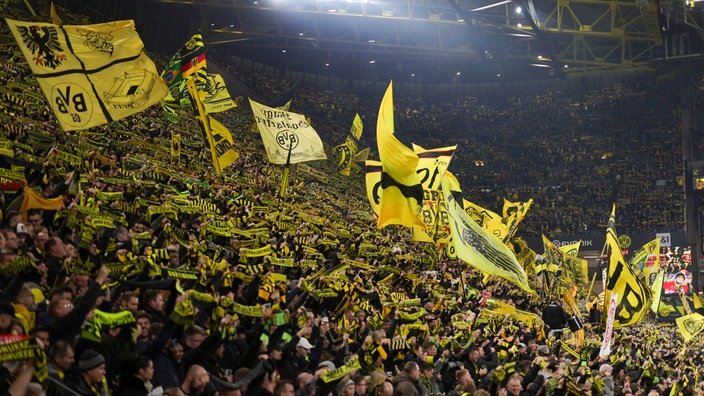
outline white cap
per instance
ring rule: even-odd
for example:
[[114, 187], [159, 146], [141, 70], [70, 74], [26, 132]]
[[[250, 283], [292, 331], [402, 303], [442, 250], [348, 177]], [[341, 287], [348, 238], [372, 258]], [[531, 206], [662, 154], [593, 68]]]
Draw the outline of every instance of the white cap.
[[16, 226], [16, 234], [18, 234], [22, 233], [27, 234], [28, 232], [28, 230], [25, 224], [21, 223], [18, 223]]
[[305, 338], [303, 337], [302, 336], [298, 342], [297, 347], [303, 347], [306, 349], [312, 349], [313, 347], [313, 345]]

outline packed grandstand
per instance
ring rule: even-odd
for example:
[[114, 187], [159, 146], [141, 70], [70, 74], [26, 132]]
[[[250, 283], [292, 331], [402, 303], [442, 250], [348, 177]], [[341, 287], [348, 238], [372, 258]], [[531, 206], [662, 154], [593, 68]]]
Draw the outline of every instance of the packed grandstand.
[[[396, 147], [453, 148], [448, 167], [461, 187], [443, 197], [426, 192], [425, 205], [443, 207], [451, 221], [434, 214], [421, 237], [407, 226], [403, 213], [380, 229], [377, 223], [390, 217], [368, 197], [368, 173], [354, 155], [368, 148], [367, 159], [383, 157], [377, 124], [390, 93], [388, 80], [365, 92], [349, 92], [313, 85], [297, 86], [291, 98], [292, 81], [222, 66], [227, 74], [264, 98], [291, 99], [289, 106], [261, 114], [302, 114], [309, 118], [295, 125], [313, 126], [328, 159], [293, 164], [290, 157], [299, 137], [285, 139], [289, 157], [285, 164], [275, 164], [257, 125], [256, 103], [238, 97], [235, 108], [210, 116], [192, 105], [167, 108], [157, 105], [103, 125], [71, 130], [57, 120], [56, 106], [69, 107], [68, 96], [49, 101], [15, 38], [22, 32], [39, 44], [31, 29], [9, 22], [2, 26], [2, 134], [0, 155], [3, 195], [0, 240], [0, 391], [10, 395], [340, 395], [701, 395], [704, 390], [701, 304], [691, 280], [691, 253], [684, 247], [634, 246], [624, 259], [617, 233], [681, 232], [684, 228], [682, 94], [668, 78], [585, 82], [580, 89], [555, 87], [539, 91], [427, 98], [395, 89], [391, 116], [395, 121]], [[142, 105], [159, 86], [147, 84], [147, 72], [114, 79], [106, 96], [120, 101], [119, 108]], [[606, 239], [595, 271], [578, 255], [580, 234], [599, 231]], [[17, 22], [49, 22], [50, 15], [31, 17], [9, 6], [5, 14]], [[167, 53], [149, 53], [159, 71], [167, 70], [173, 59]], [[88, 25], [89, 19], [58, 10], [64, 24]], [[231, 142], [220, 147], [212, 132], [221, 126], [231, 133]], [[704, 81], [701, 76], [692, 83], [695, 103], [702, 103]], [[555, 236], [570, 236], [578, 246], [555, 246], [548, 241]], [[548, 239], [539, 249], [520, 242], [523, 237]], [[120, 50], [92, 41], [92, 46], [115, 55]], [[227, 65], [227, 56], [214, 52], [212, 62]], [[459, 230], [466, 247], [448, 237]], [[464, 230], [457, 218], [477, 222]], [[634, 297], [625, 304], [614, 291]], [[379, 188], [391, 196], [380, 173]], [[229, 164], [216, 162], [230, 154]]]

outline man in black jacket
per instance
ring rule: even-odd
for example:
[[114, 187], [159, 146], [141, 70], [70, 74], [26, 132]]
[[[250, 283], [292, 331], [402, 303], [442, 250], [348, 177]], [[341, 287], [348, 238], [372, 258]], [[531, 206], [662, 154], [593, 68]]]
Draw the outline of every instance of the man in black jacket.
[[72, 342], [75, 337], [80, 334], [84, 320], [88, 314], [95, 306], [101, 292], [101, 286], [108, 281], [108, 271], [105, 266], [101, 266], [96, 277], [94, 282], [92, 282], [83, 296], [77, 300], [75, 306], [66, 297], [60, 297], [49, 304], [49, 314], [52, 318], [47, 326], [50, 336], [50, 342], [53, 344], [60, 340]]

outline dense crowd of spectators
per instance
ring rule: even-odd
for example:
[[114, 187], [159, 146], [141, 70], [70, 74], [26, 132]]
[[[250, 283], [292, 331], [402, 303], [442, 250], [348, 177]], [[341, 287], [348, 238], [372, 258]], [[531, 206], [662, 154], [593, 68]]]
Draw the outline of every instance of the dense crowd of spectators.
[[[411, 142], [427, 147], [459, 146], [450, 167], [458, 177], [469, 199], [492, 210], [500, 210], [504, 198], [514, 201], [531, 199], [535, 201], [532, 212], [523, 225], [523, 234], [528, 236], [553, 235], [570, 235], [603, 229], [612, 202], [626, 215], [619, 218], [623, 232], [677, 231], [684, 229], [683, 135], [679, 106], [689, 106], [689, 102], [682, 103], [681, 91], [670, 81], [660, 83], [641, 80], [625, 80], [620, 82], [606, 83], [581, 90], [549, 88], [539, 92], [517, 92], [433, 98], [417, 97], [401, 88], [395, 89], [396, 135], [410, 146]], [[343, 142], [356, 112], [365, 120], [366, 133], [362, 138], [362, 147], [375, 148], [375, 116], [385, 85], [377, 84], [375, 90], [357, 93], [328, 89], [296, 90], [291, 109], [310, 116], [324, 141], [333, 146]], [[291, 83], [281, 79], [271, 78], [265, 83], [256, 81], [242, 73], [229, 69], [234, 75], [255, 85], [264, 98], [290, 91]], [[697, 136], [690, 144], [701, 141]]]
[[[427, 244], [413, 242], [400, 227], [377, 229], [364, 194], [361, 174], [346, 178], [336, 173], [333, 161], [312, 164], [324, 177], [294, 166], [288, 197], [277, 200], [281, 169], [268, 163], [245, 108], [219, 116], [234, 135], [240, 157], [220, 178], [214, 174], [193, 118], [183, 111], [180, 126], [167, 125], [157, 108], [94, 130], [72, 133], [61, 132], [17, 48], [3, 46], [2, 71], [4, 148], [0, 168], [17, 179], [3, 181], [2, 228], [0, 232], [0, 340], [0, 390], [3, 394], [128, 395], [424, 395], [460, 395], [671, 394], [703, 394], [702, 353], [696, 340], [686, 344], [675, 328], [648, 320], [616, 332], [609, 357], [599, 357], [603, 326], [586, 322], [582, 341], [573, 343], [568, 336], [580, 330], [566, 326], [568, 315], [559, 320], [543, 315], [545, 306], [561, 300], [531, 275], [535, 296], [440, 255]], [[467, 198], [496, 211], [502, 199], [537, 201], [518, 233], [566, 233], [603, 228], [612, 201], [618, 201], [621, 229], [645, 230], [682, 227], [681, 140], [676, 109], [661, 105], [669, 90], [652, 97], [651, 87], [621, 82], [585, 92], [549, 91], [510, 97], [496, 96], [432, 100], [396, 95], [397, 136], [427, 147], [459, 144], [452, 167], [461, 179]], [[373, 148], [376, 109], [381, 95], [362, 96], [314, 87], [300, 87], [290, 109], [309, 115], [323, 140], [331, 146], [342, 142], [355, 112], [364, 116], [367, 131], [363, 141]], [[245, 81], [267, 90], [287, 91], [292, 85], [260, 74]], [[172, 131], [183, 134], [181, 158], [171, 157], [169, 150]], [[25, 339], [33, 345], [27, 355], [13, 354]], [[579, 290], [576, 298], [586, 304], [587, 290]], [[0, 33], [11, 43], [7, 26]]]

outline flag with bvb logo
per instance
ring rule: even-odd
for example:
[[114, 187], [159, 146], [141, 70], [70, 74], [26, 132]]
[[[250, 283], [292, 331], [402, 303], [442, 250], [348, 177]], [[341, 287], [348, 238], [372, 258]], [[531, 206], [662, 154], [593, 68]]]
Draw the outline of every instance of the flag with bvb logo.
[[265, 147], [269, 161], [275, 164], [292, 164], [309, 161], [327, 159], [321, 139], [303, 115], [262, 105], [250, 99], [250, 103], [256, 124]]
[[58, 26], [50, 23], [24, 22], [6, 19], [9, 27], [61, 126], [66, 131], [84, 129], [108, 123], [142, 111], [159, 102], [167, 92], [167, 87], [160, 78], [154, 64], [143, 51], [144, 46], [135, 28], [134, 21], [128, 20], [89, 25], [66, 25]]

